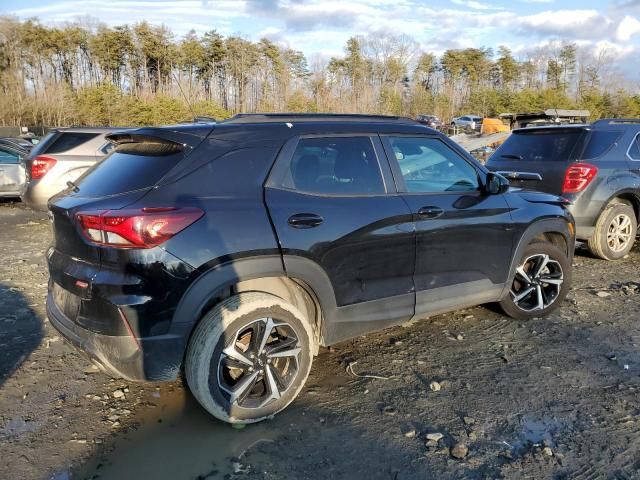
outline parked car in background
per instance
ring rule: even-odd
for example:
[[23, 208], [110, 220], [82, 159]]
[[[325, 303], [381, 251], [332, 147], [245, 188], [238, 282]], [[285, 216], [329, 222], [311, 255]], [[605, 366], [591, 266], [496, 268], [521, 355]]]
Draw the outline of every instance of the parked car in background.
[[18, 197], [23, 189], [26, 180], [25, 167], [25, 161], [28, 155], [28, 151], [10, 143], [0, 144], [0, 197]]
[[415, 118], [417, 122], [424, 125], [437, 130], [441, 128], [443, 125], [442, 121], [438, 117], [434, 115], [419, 115]]
[[73, 182], [89, 168], [109, 153], [114, 145], [104, 138], [107, 134], [113, 132], [115, 128], [63, 128], [49, 132], [31, 151], [26, 163], [27, 183], [21, 197], [26, 204], [36, 209], [45, 209], [48, 199], [68, 186], [68, 182]]
[[0, 137], [0, 146], [4, 145], [15, 146], [20, 148], [24, 150], [30, 151], [34, 147], [34, 143], [33, 143], [27, 139], [18, 137]]
[[579, 240], [586, 241], [592, 253], [599, 258], [610, 260], [622, 258], [631, 250], [636, 237], [640, 207], [640, 120], [603, 119], [589, 125], [573, 125], [525, 128], [516, 130], [494, 154], [486, 164], [489, 169], [500, 173], [509, 178], [512, 185], [560, 195], [571, 201], [570, 209], [576, 221], [576, 235]]
[[119, 145], [113, 153], [49, 202], [55, 240], [47, 255], [50, 277], [47, 312], [52, 325], [113, 375], [138, 380], [174, 380], [184, 366], [187, 383], [201, 405], [219, 419], [233, 423], [251, 423], [270, 417], [291, 403], [303, 387], [318, 348], [406, 321], [488, 302], [499, 302], [506, 314], [521, 320], [544, 316], [559, 307], [570, 286], [575, 227], [562, 199], [553, 195], [509, 189], [507, 179], [486, 170], [465, 151], [441, 133], [400, 117], [315, 114], [244, 114], [216, 124], [196, 124], [136, 129], [106, 137]]
[[480, 130], [482, 123], [483, 117], [470, 115], [458, 117], [452, 120], [451, 125], [462, 129], [475, 130]]

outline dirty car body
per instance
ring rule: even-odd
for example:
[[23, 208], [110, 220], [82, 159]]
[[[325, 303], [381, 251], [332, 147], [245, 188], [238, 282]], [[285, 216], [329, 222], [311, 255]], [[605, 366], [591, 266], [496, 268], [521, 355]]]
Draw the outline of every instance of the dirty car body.
[[[211, 310], [249, 292], [261, 292], [290, 305], [293, 312], [301, 312], [316, 345], [329, 345], [355, 336], [433, 314], [507, 298], [523, 252], [534, 242], [550, 242], [569, 261], [573, 250], [573, 220], [561, 199], [547, 194], [507, 190], [506, 181], [488, 171], [448, 138], [411, 120], [387, 116], [291, 115], [242, 115], [225, 122], [132, 130], [107, 137], [118, 146], [109, 156], [48, 203], [56, 239], [48, 252], [50, 283], [47, 309], [52, 325], [114, 375], [137, 380], [173, 380], [179, 372], [196, 329]], [[128, 229], [129, 222], [151, 226], [145, 230]]]

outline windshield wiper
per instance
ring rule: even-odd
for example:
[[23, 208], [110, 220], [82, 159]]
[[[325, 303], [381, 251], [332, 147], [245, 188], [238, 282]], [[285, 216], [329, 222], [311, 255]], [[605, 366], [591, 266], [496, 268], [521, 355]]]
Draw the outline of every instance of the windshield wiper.
[[523, 158], [521, 155], [513, 154], [501, 154], [500, 156], [505, 158], [509, 158], [519, 160], [523, 160]]
[[74, 193], [78, 193], [80, 190], [78, 186], [73, 182], [71, 181], [67, 181], [66, 184], [69, 188], [71, 188]]

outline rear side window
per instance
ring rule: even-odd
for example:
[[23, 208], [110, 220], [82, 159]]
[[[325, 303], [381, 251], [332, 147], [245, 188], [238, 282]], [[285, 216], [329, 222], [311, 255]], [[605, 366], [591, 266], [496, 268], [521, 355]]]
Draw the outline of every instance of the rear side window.
[[599, 131], [597, 130], [592, 132], [584, 151], [580, 157], [581, 160], [591, 160], [599, 158], [611, 150], [622, 135], [623, 132], [619, 131]]
[[53, 140], [43, 153], [54, 154], [65, 152], [74, 148], [98, 136], [100, 133], [76, 132], [61, 132], [57, 138]]
[[77, 195], [84, 197], [100, 197], [137, 190], [153, 186], [175, 165], [183, 158], [182, 148], [174, 144], [146, 143], [132, 143], [120, 146], [108, 156], [86, 172], [80, 179], [75, 182], [79, 189]]
[[633, 140], [628, 151], [628, 154], [631, 159], [635, 160], [640, 161], [640, 134], [633, 139]]
[[304, 138], [299, 141], [281, 186], [288, 189], [292, 189], [307, 193], [343, 195], [374, 194], [385, 192], [381, 171], [370, 137], [363, 137]]
[[498, 160], [519, 160], [531, 162], [569, 161], [576, 146], [583, 134], [583, 130], [554, 132], [544, 131], [533, 133], [513, 133], [496, 152], [493, 156]]
[[15, 164], [19, 163], [19, 158], [20, 158], [18, 154], [9, 150], [1, 149], [0, 147], [0, 164]]

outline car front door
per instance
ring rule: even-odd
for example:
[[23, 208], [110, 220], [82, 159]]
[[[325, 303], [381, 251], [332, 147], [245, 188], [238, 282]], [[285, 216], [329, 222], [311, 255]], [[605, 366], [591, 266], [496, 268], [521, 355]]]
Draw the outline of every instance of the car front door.
[[378, 136], [366, 134], [299, 137], [287, 143], [280, 154], [266, 187], [266, 201], [282, 250], [285, 268], [289, 275], [313, 283], [317, 294], [323, 296], [323, 282], [327, 285], [333, 299], [320, 298], [328, 323], [325, 341], [330, 343], [407, 320], [413, 316], [415, 300], [413, 273], [415, 265], [415, 240], [412, 216], [404, 200], [396, 193], [392, 175]]
[[437, 136], [390, 136], [382, 137], [398, 187], [414, 215], [416, 232], [416, 265], [414, 282], [416, 289], [416, 315], [430, 314], [456, 307], [494, 301], [499, 297], [507, 280], [513, 247], [513, 233], [511, 216], [504, 195], [487, 195], [482, 184], [484, 172], [455, 148]]
[[25, 173], [24, 166], [22, 162], [23, 156], [13, 149], [2, 147], [0, 150], [0, 194], [5, 196], [14, 194], [19, 195], [22, 187], [25, 181]]

